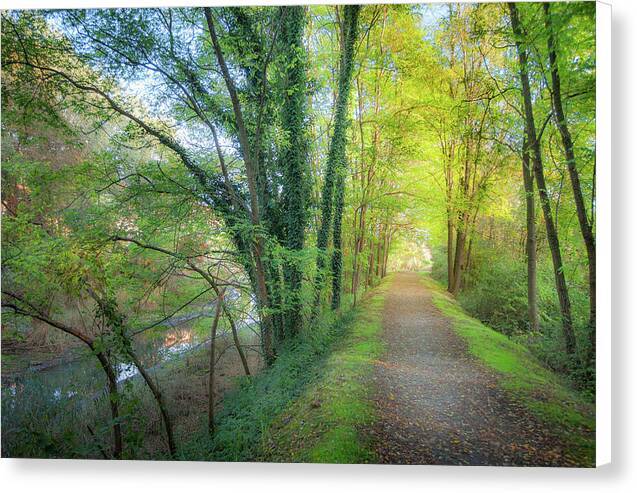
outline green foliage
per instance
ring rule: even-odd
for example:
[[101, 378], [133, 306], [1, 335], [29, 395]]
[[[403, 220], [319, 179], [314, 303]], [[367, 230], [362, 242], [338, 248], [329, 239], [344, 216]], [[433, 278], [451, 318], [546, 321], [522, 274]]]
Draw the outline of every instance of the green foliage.
[[[514, 93], [518, 83], [509, 22], [503, 5], [408, 6], [404, 5], [214, 8], [211, 19], [241, 107], [242, 123], [221, 71], [203, 10], [198, 8], [7, 11], [2, 13], [2, 227], [3, 347], [16, 347], [16, 356], [3, 354], [3, 370], [21, 374], [29, 362], [75, 352], [71, 336], [49, 337], [56, 329], [36, 318], [62, 321], [93, 341], [93, 354], [108, 354], [113, 366], [130, 361], [129, 349], [144, 340], [163, 341], [171, 318], [192, 314], [215, 301], [210, 279], [237, 291], [229, 309], [242, 324], [241, 339], [257, 347], [272, 326], [278, 362], [251, 379], [243, 379], [225, 399], [215, 438], [187, 429], [202, 416], [182, 416], [181, 394], [175, 391], [168, 409], [184, 421], [182, 458], [232, 460], [293, 458], [320, 462], [373, 460], [356, 427], [373, 419], [360, 382], [378, 351], [380, 297], [365, 301], [355, 313], [324, 314], [322, 297], [331, 283], [332, 307], [346, 306], [385, 275], [385, 268], [418, 269], [428, 264], [427, 251], [433, 251], [433, 277], [446, 281], [447, 226], [466, 235], [466, 261], [458, 300], [470, 313], [502, 334], [497, 334], [466, 318], [460, 322], [479, 357], [515, 381], [529, 364], [536, 381], [520, 380], [521, 392], [546, 386], [551, 395], [545, 403], [527, 402], [549, 421], [573, 428], [582, 414], [555, 403], [556, 385], [523, 347], [593, 398], [594, 370], [584, 357], [588, 350], [586, 262], [559, 136], [552, 119], [546, 72], [547, 50], [540, 5], [519, 5], [530, 54], [530, 81], [538, 123], [545, 121], [541, 150], [573, 308], [578, 350], [577, 358], [566, 358], [559, 329], [560, 317], [541, 218], [537, 217], [541, 330], [534, 334], [527, 329], [524, 194], [518, 161], [523, 127]], [[98, 458], [110, 445], [113, 423], [103, 396], [89, 407], [27, 390], [15, 399], [3, 384], [3, 445], [12, 455]], [[588, 213], [594, 222], [595, 71], [594, 4], [573, 1], [551, 7], [564, 99]], [[123, 384], [120, 403], [127, 458], [164, 458], [151, 396], [139, 382]], [[157, 369], [163, 386], [181, 385], [197, 391], [199, 404], [205, 400], [206, 353], [198, 351], [196, 369], [176, 360]], [[104, 393], [104, 375], [88, 371], [89, 394]], [[256, 340], [249, 338], [244, 322], [259, 315], [264, 323]], [[205, 315], [192, 324], [195, 337], [207, 338], [211, 319]], [[268, 296], [256, 297], [261, 262]], [[256, 191], [247, 181], [249, 157], [254, 161]], [[82, 375], [76, 366], [69, 366], [70, 381]], [[72, 428], [73, 423], [91, 423], [92, 431]]]
[[206, 432], [199, 433], [180, 447], [181, 458], [187, 460], [203, 460], [243, 461], [256, 459], [267, 445], [267, 430], [287, 407], [305, 392], [306, 387], [323, 375], [326, 360], [337, 342], [342, 341], [353, 318], [353, 312], [347, 311], [336, 320], [329, 312], [315, 323], [311, 332], [304, 332], [297, 337], [288, 341], [281, 347], [275, 363], [251, 379], [244, 379], [235, 390], [225, 396], [223, 409], [217, 418], [215, 437], [211, 441]]
[[458, 300], [464, 308], [475, 317], [494, 329], [508, 336], [529, 331], [528, 322], [526, 267], [522, 260], [505, 255], [499, 255], [494, 252], [486, 251], [486, 255], [476, 260], [476, 265], [468, 275], [465, 287], [459, 295]]

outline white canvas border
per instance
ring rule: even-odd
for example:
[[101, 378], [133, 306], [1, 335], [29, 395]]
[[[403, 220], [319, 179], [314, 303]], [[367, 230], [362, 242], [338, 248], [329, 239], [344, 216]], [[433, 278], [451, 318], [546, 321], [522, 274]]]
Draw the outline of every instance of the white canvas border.
[[596, 184], [597, 188], [596, 207], [597, 286], [596, 383], [596, 463], [598, 467], [611, 462], [611, 336], [612, 332], [611, 285], [611, 240], [612, 236], [611, 225], [612, 221], [611, 210], [611, 115], [611, 24], [612, 10], [611, 5], [598, 1], [596, 5], [596, 158], [598, 165], [596, 169]]

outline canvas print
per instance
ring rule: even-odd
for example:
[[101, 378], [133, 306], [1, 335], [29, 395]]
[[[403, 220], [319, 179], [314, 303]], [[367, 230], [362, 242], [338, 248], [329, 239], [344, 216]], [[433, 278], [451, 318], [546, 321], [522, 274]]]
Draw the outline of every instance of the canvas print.
[[596, 256], [595, 2], [382, 4], [373, 2], [362, 5], [281, 5], [168, 8], [10, 10], [2, 11], [2, 211], [2, 457], [149, 460], [583, 467], [595, 466]]

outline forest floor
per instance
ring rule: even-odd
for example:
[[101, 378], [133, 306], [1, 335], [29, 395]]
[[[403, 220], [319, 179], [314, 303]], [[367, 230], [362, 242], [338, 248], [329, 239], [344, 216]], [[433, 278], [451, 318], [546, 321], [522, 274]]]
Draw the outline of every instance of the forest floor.
[[318, 378], [274, 423], [267, 432], [266, 451], [261, 460], [292, 462], [379, 463], [394, 464], [483, 465], [589, 467], [594, 465], [594, 407], [565, 385], [561, 378], [541, 365], [526, 348], [468, 316], [442, 288], [427, 277], [416, 273], [398, 273], [390, 276], [355, 308], [351, 326], [326, 362]]

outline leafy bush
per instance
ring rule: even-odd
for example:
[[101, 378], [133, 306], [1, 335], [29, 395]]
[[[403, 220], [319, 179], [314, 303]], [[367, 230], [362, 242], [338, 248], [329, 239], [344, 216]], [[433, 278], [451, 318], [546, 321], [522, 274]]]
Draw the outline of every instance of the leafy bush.
[[458, 298], [463, 307], [469, 311], [472, 315], [496, 330], [507, 335], [528, 331], [526, 268], [523, 264], [506, 256], [494, 256], [481, 259], [475, 269], [471, 271], [466, 283], [467, 288], [462, 291]]

